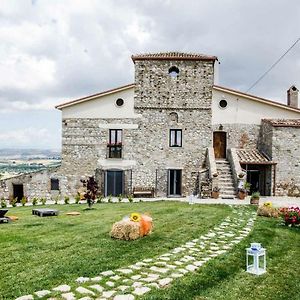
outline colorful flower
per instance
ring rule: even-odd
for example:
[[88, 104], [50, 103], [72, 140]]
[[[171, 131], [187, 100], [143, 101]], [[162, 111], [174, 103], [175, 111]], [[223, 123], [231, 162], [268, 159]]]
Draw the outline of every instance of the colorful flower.
[[265, 201], [263, 205], [266, 207], [272, 207], [272, 202], [271, 201], [267, 201], [266, 203]]
[[131, 221], [135, 222], [139, 222], [141, 219], [141, 215], [138, 213], [131, 213], [130, 218]]

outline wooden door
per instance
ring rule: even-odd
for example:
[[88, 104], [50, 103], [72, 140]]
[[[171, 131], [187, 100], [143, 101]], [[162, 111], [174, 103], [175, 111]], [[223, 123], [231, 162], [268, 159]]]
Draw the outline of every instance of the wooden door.
[[225, 158], [226, 158], [226, 132], [214, 132], [213, 135], [213, 145], [215, 156], [216, 159]]

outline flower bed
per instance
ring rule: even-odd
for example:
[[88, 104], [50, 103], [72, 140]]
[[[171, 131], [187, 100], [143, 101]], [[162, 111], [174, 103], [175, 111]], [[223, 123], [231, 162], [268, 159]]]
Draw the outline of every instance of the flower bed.
[[300, 224], [300, 208], [298, 207], [291, 207], [287, 208], [281, 208], [280, 210], [280, 214], [282, 217], [285, 223], [285, 225], [290, 226], [295, 226]]

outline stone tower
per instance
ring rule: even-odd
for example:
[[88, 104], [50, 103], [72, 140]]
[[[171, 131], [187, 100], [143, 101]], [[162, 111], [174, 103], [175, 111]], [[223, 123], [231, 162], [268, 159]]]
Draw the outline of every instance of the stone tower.
[[136, 158], [137, 164], [133, 173], [133, 186], [152, 186], [156, 188], [158, 196], [186, 196], [195, 191], [200, 169], [204, 161], [206, 149], [212, 145], [212, 132], [211, 123], [212, 111], [211, 107], [214, 76], [214, 63], [217, 58], [213, 56], [172, 52], [165, 53], [137, 55], [131, 56], [135, 66], [135, 95], [134, 104], [135, 112], [141, 116], [139, 127], [136, 139]]

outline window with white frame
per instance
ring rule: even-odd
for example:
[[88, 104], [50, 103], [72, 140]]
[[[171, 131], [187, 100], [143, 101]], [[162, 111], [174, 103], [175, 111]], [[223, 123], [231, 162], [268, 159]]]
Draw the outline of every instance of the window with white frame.
[[170, 129], [170, 133], [169, 146], [172, 147], [182, 147], [182, 130], [180, 129]]

